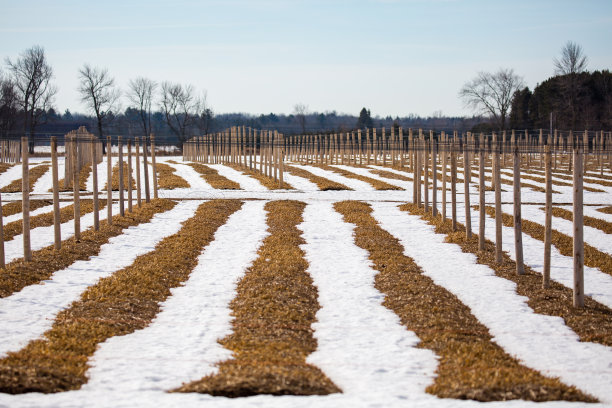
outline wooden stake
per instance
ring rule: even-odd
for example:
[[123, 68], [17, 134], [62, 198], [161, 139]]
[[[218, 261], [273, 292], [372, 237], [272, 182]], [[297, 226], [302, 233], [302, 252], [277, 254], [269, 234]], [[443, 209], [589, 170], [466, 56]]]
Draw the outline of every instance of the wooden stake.
[[583, 227], [583, 167], [584, 167], [582, 146], [574, 149], [573, 162], [574, 160], [573, 187], [573, 252], [574, 256], [573, 260], [574, 274], [573, 297], [573, 305], [577, 308], [584, 308], [584, 250]]
[[[485, 162], [485, 155], [484, 146], [479, 146], [479, 250], [484, 252], [485, 246], [485, 222], [486, 218], [485, 207]], [[482, 135], [480, 140], [482, 141]]]
[[79, 169], [77, 164], [78, 160], [78, 142], [77, 137], [75, 134], [71, 139], [71, 159], [73, 163], [72, 170], [73, 193], [74, 225], [74, 235], [76, 242], [80, 241], [80, 197], [79, 174]]
[[120, 214], [122, 217], [125, 216], [124, 203], [124, 181], [123, 176], [124, 178], [123, 163], [123, 151], [122, 140], [121, 136], [118, 136], [118, 149], [119, 181], [119, 192]]
[[495, 187], [495, 225], [496, 235], [495, 242], [496, 246], [495, 255], [495, 260], [497, 264], [501, 264], [503, 259], [502, 256], [502, 218], [501, 195], [501, 182], [500, 159], [501, 150], [497, 141], [495, 141], [493, 155], [494, 153], [493, 173], [494, 171]]
[[92, 158], [92, 168], [93, 190], [93, 206], [94, 226], [94, 230], [97, 231], [99, 230], [99, 208], [98, 185], [97, 160], [97, 147], [98, 141], [95, 136], [91, 135], [90, 140], [91, 146], [90, 146]]
[[470, 191], [469, 193], [470, 179], [471, 179], [470, 174], [471, 170], [468, 149], [468, 142], [467, 138], [463, 138], [464, 149], [463, 153], [464, 179], [464, 196], [465, 218], [466, 240], [470, 240], [472, 236], [471, 217]]
[[151, 134], [151, 156], [153, 185], [154, 198], [157, 199], [158, 197], [158, 187], [156, 165], [155, 144], [155, 138], [154, 134]]
[[[128, 171], [128, 176], [129, 174], [128, 181], [128, 212], [133, 213], [133, 194], [132, 189], [133, 191], [132, 184], [132, 162], [131, 139], [127, 139], [128, 159], [127, 163]], [[206, 156], [206, 160], [207, 158], [209, 156]]]
[[57, 151], [57, 137], [53, 136], [51, 138], [52, 175], [53, 197], [54, 228], [54, 250], [61, 250], [61, 235], [60, 218], [59, 195], [59, 181]]
[[32, 260], [30, 233], [30, 212], [29, 189], [29, 174], [28, 137], [22, 137], [21, 140], [22, 166], [22, 213], [23, 217], [22, 221], [24, 259], [27, 263]]
[[140, 167], [140, 151], [139, 139], [136, 135], [135, 140], [135, 154], [136, 154], [135, 158], [136, 178], [137, 200], [137, 204], [139, 208], [142, 206], [142, 196], [141, 192], [142, 190], [141, 186]]
[[111, 137], [107, 135], [107, 147], [106, 151], [107, 155], [107, 224], [112, 226], [112, 176], [111, 143]]
[[457, 200], [456, 193], [457, 171], [457, 167], [455, 147], [455, 143], [453, 141], [453, 145], [451, 148], [451, 198], [452, 204], [451, 208], [452, 226], [452, 230], [455, 231], [457, 230]]
[[514, 149], [513, 161], [514, 173], [513, 185], [514, 195], [514, 225], [515, 245], [515, 249], [516, 271], [518, 275], [524, 275], [523, 247], [522, 244], [522, 229], [521, 206], [520, 165], [520, 157], [518, 148], [515, 144]]
[[[437, 142], [432, 139], [431, 141], [432, 151], [432, 168], [433, 174], [432, 197], [432, 214], [435, 218], [438, 212], [437, 207], [437, 162]], [[400, 162], [404, 162], [401, 159]], [[403, 153], [402, 158], [403, 160]], [[402, 167], [403, 170], [403, 164]]]
[[[543, 274], [543, 280], [542, 284], [543, 288], [548, 288], [550, 284], [551, 244], [552, 238], [552, 157], [550, 144], [545, 145], [545, 185], [546, 183], [545, 192], [545, 228], [544, 251]], [[549, 144], [550, 142], [550, 136], [549, 138]]]

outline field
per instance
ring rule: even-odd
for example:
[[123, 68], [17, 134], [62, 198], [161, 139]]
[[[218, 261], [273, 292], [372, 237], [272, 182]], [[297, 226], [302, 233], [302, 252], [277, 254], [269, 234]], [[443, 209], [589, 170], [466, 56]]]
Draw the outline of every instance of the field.
[[[91, 166], [81, 171], [81, 240], [75, 242], [70, 192], [62, 192], [62, 250], [54, 251], [50, 161], [45, 157], [30, 158], [32, 263], [24, 263], [20, 205], [21, 165], [0, 168], [6, 268], [0, 272], [0, 406], [14, 407], [253, 406], [331, 407], [346, 406], [474, 406], [483, 401], [489, 406], [610, 406], [612, 400], [612, 172], [588, 168], [584, 178], [585, 308], [572, 308], [572, 174], [561, 167], [553, 171], [553, 199], [551, 287], [542, 290], [544, 205], [544, 173], [537, 160], [523, 168], [522, 204], [525, 275], [516, 276], [514, 230], [511, 222], [513, 193], [511, 162], [501, 170], [504, 262], [494, 262], [494, 192], [486, 182], [485, 251], [479, 250], [478, 173], [470, 185], [472, 238], [465, 240], [464, 167], [459, 166], [457, 189], [457, 228], [412, 203], [414, 173], [396, 163], [324, 163], [285, 162], [282, 188], [271, 178], [248, 166], [194, 163], [172, 156], [157, 157], [158, 198], [139, 205], [134, 191], [133, 211], [119, 217], [118, 191], [113, 192], [112, 225], [106, 224], [107, 208], [100, 208], [101, 231], [93, 231]], [[98, 166], [98, 186], [102, 192], [108, 180], [106, 158]], [[435, 202], [441, 212], [442, 191], [439, 183]], [[118, 189], [117, 156], [112, 158], [117, 174], [111, 182]]]

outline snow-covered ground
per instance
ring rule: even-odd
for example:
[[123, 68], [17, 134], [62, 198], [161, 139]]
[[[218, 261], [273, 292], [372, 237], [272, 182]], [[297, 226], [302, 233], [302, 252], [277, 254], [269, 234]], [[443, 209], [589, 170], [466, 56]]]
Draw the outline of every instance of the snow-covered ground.
[[[0, 355], [17, 350], [51, 326], [54, 316], [99, 279], [131, 264], [137, 256], [153, 250], [155, 243], [178, 230], [181, 222], [193, 215], [201, 200], [218, 197], [248, 199], [215, 234], [215, 239], [200, 253], [198, 264], [185, 284], [174, 289], [151, 324], [142, 330], [105, 341], [90, 360], [89, 381], [81, 390], [51, 394], [0, 395], [0, 407], [188, 407], [204, 405], [214, 407], [541, 407], [576, 407], [588, 404], [565, 402], [536, 403], [517, 401], [487, 403], [437, 398], [424, 392], [435, 377], [438, 357], [430, 350], [418, 348], [419, 337], [401, 325], [398, 317], [382, 305], [385, 296], [374, 288], [375, 271], [370, 265], [367, 252], [355, 245], [352, 226], [333, 210], [333, 202], [348, 199], [370, 202], [379, 224], [401, 241], [406, 253], [438, 284], [453, 292], [490, 331], [495, 342], [526, 365], [598, 397], [604, 403], [588, 406], [612, 406], [612, 348], [579, 340], [560, 318], [535, 314], [523, 297], [516, 294], [515, 284], [495, 275], [489, 267], [477, 264], [474, 256], [449, 243], [422, 220], [398, 209], [398, 205], [412, 200], [412, 182], [388, 179], [371, 173], [368, 168], [337, 167], [402, 187], [406, 191], [375, 191], [369, 184], [312, 166], [297, 166], [350, 187], [355, 191], [318, 191], [315, 183], [287, 173], [286, 179], [296, 190], [270, 191], [252, 178], [223, 165], [212, 165], [220, 174], [241, 184], [242, 190], [215, 190], [179, 158], [161, 158], [157, 161], [176, 160], [179, 164], [167, 163], [192, 186], [188, 189], [160, 190], [160, 196], [182, 200], [173, 210], [155, 216], [152, 222], [133, 227], [103, 246], [98, 256], [86, 261], [78, 261], [39, 285], [32, 285], [0, 301]], [[257, 249], [266, 235], [264, 202], [279, 199], [296, 199], [307, 203], [300, 228], [306, 243], [302, 245], [321, 304], [313, 330], [319, 346], [307, 361], [321, 369], [344, 392], [325, 396], [260, 396], [231, 399], [207, 395], [166, 393], [172, 388], [215, 372], [215, 363], [232, 355], [217, 342], [232, 331], [229, 304], [235, 294], [235, 285], [256, 256]], [[585, 294], [612, 308], [612, 276], [585, 266]], [[553, 246], [551, 278], [571, 288], [572, 282], [572, 258], [560, 255]], [[523, 234], [525, 263], [539, 273], [542, 269], [543, 243]], [[585, 241], [605, 252], [612, 253], [612, 242], [606, 233], [585, 227]], [[33, 247], [40, 248], [53, 244], [53, 226], [32, 230]], [[7, 262], [22, 255], [21, 235], [5, 243]], [[585, 193], [585, 202], [612, 206], [612, 196], [608, 193]], [[540, 204], [522, 207], [524, 218], [543, 223]], [[503, 227], [503, 249], [512, 257], [514, 253], [513, 228]], [[527, 188], [522, 190], [524, 202], [544, 203], [544, 195]], [[18, 165], [0, 176], [0, 186], [22, 176]], [[463, 183], [458, 183], [458, 222], [464, 222]], [[568, 234], [571, 222], [554, 217], [553, 228]], [[106, 161], [98, 165], [99, 189], [106, 183]], [[612, 217], [587, 206], [584, 214], [611, 221]], [[51, 196], [43, 191], [48, 183], [45, 175], [35, 188], [41, 198]], [[554, 195], [555, 202], [571, 203], [571, 191]], [[494, 222], [486, 217], [486, 236], [494, 238]], [[504, 184], [503, 201], [512, 202], [512, 187]], [[63, 238], [72, 235], [73, 222], [62, 224]], [[92, 213], [81, 218], [82, 229], [93, 225]], [[476, 177], [470, 188], [472, 203], [477, 201]], [[477, 212], [471, 211], [473, 230], [478, 230]], [[493, 192], [486, 192], [487, 204], [493, 203]], [[412, 177], [407, 171], [385, 170]], [[437, 191], [438, 207], [443, 192]], [[21, 214], [4, 218], [18, 220]], [[36, 213], [51, 211], [47, 206]], [[99, 217], [107, 217], [104, 208]]]

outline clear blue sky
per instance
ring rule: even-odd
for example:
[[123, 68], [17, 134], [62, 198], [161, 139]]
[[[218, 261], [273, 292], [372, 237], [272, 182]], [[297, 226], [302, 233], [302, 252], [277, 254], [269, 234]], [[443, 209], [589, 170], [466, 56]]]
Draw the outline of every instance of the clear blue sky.
[[580, 43], [589, 58], [589, 70], [612, 69], [612, 0], [518, 0], [514, 1], [470, 0], [266, 0], [150, 1], [122, 0], [91, 1], [75, 0], [0, 0], [0, 58], [16, 58], [21, 51], [36, 44], [44, 47], [55, 72], [55, 82], [59, 88], [56, 104], [59, 110], [84, 111], [76, 91], [78, 69], [85, 63], [107, 68], [123, 89], [130, 79], [139, 76], [191, 84], [208, 94], [208, 103], [215, 112], [290, 113], [296, 103], [305, 103], [311, 111], [333, 111], [357, 114], [364, 105], [375, 115], [431, 115], [437, 111], [450, 115], [470, 114], [457, 97], [459, 88], [480, 70], [493, 71], [501, 67], [512, 68], [523, 77], [530, 88], [553, 75], [553, 59], [568, 40]]

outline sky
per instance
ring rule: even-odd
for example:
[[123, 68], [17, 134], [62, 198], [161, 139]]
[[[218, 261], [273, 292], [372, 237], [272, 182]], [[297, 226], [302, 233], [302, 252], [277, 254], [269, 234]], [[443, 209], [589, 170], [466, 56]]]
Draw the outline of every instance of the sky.
[[313, 112], [335, 111], [357, 115], [363, 106], [378, 116], [437, 115], [463, 116], [475, 113], [464, 106], [458, 95], [460, 88], [480, 71], [493, 72], [501, 68], [512, 68], [531, 89], [554, 74], [553, 60], [569, 40], [580, 44], [589, 60], [588, 70], [612, 69], [612, 1], [608, 0], [496, 0], [204, 0], [200, 1], [78, 0], [0, 0], [0, 66], [5, 70], [5, 58], [15, 59], [25, 50], [35, 45], [43, 46], [54, 71], [54, 82], [59, 89], [55, 104], [59, 111], [86, 112], [77, 91], [79, 70], [85, 63], [107, 69], [122, 90], [127, 89], [129, 80], [141, 76], [155, 80], [191, 84], [201, 93], [206, 93], [208, 103], [214, 112], [291, 113], [296, 103], [304, 104]]

